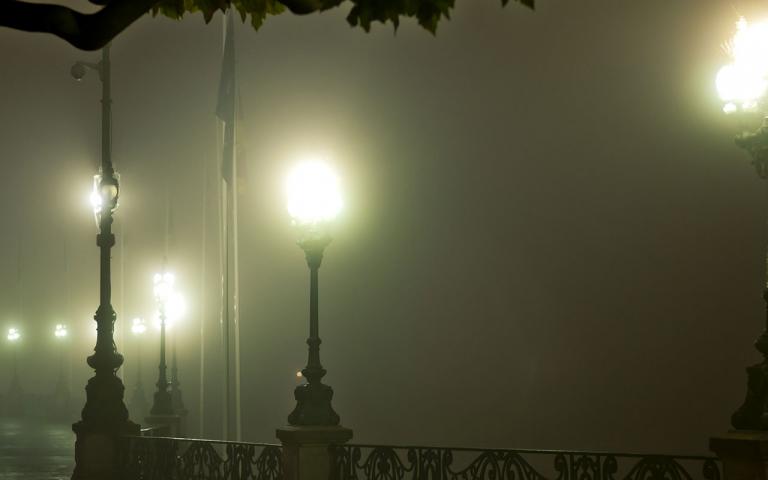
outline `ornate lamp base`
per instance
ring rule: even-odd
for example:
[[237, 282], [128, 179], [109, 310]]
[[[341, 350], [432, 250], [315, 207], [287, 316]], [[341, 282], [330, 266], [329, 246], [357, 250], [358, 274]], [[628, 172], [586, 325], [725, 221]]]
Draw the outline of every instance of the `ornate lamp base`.
[[170, 392], [166, 391], [159, 390], [154, 393], [154, 399], [152, 407], [150, 411], [150, 415], [174, 415], [173, 405], [173, 401]]
[[333, 395], [333, 389], [329, 386], [318, 382], [304, 384], [297, 386], [294, 393], [297, 404], [295, 408], [288, 418], [289, 424], [295, 426], [335, 426], [340, 424], [340, 416], [332, 409], [331, 402]]

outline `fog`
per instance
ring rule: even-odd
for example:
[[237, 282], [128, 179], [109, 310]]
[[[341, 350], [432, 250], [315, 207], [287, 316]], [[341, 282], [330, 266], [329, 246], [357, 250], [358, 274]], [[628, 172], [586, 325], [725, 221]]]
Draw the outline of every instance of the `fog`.
[[[306, 364], [308, 273], [285, 207], [283, 180], [290, 166], [305, 154], [319, 152], [331, 160], [342, 179], [346, 203], [320, 271], [320, 351], [342, 424], [355, 430], [355, 442], [485, 447], [558, 448], [686, 454], [706, 452], [707, 438], [725, 431], [746, 390], [744, 367], [759, 360], [751, 345], [762, 329], [766, 213], [764, 187], [733, 139], [737, 129], [721, 112], [713, 76], [726, 59], [720, 44], [732, 34], [738, 14], [758, 14], [760, 2], [681, 1], [677, 2], [540, 1], [536, 12], [491, 0], [463, 0], [434, 37], [408, 21], [396, 32], [377, 25], [369, 35], [345, 25], [345, 8], [305, 17], [272, 17], [259, 32], [237, 22], [237, 58], [244, 185], [239, 200], [243, 439], [270, 442], [294, 405], [295, 372]], [[174, 214], [168, 262], [190, 307], [178, 330], [180, 380], [192, 436], [221, 438], [222, 362], [219, 331], [216, 98], [221, 60], [221, 15], [206, 26], [198, 14], [179, 22], [146, 16], [112, 42], [114, 159], [122, 184], [113, 272], [117, 344], [123, 355], [127, 399], [135, 386], [137, 345], [127, 322], [152, 314], [152, 275], [162, 264], [167, 196]], [[80, 52], [53, 37], [0, 30], [0, 219], [0, 328], [20, 327], [19, 369], [25, 391], [52, 392], [60, 359], [53, 332], [55, 323], [68, 323], [74, 405], [81, 406], [90, 369], [84, 364], [95, 343], [92, 317], [98, 305], [98, 253], [88, 195], [100, 159], [99, 82], [92, 72], [78, 84], [68, 74], [74, 60], [98, 60], [98, 52]], [[142, 340], [144, 386], [149, 398], [157, 375], [158, 335], [152, 328]], [[204, 430], [199, 433], [200, 321], [205, 325]], [[3, 342], [0, 386], [10, 383], [10, 348]], [[203, 181], [210, 195], [203, 204]]]

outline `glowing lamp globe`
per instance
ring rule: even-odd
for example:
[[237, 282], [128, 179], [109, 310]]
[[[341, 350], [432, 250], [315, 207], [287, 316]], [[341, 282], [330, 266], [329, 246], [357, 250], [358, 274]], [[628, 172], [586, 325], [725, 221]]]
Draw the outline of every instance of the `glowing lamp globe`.
[[134, 318], [132, 321], [131, 332], [135, 335], [141, 335], [145, 333], [147, 329], [146, 325], [143, 319], [139, 318]]
[[171, 297], [173, 290], [173, 286], [175, 282], [175, 276], [169, 272], [155, 274], [153, 278], [155, 299], [160, 302], [166, 302]]
[[294, 222], [298, 225], [311, 226], [334, 220], [340, 212], [343, 206], [338, 177], [332, 169], [324, 163], [319, 161], [307, 161], [297, 165], [288, 176], [286, 184], [287, 200], [287, 209]]
[[67, 337], [68, 333], [67, 328], [65, 325], [61, 324], [56, 324], [54, 334], [56, 338], [63, 338]]
[[167, 318], [173, 323], [181, 319], [187, 313], [187, 306], [184, 298], [179, 292], [174, 292], [169, 296], [165, 305]]
[[16, 328], [10, 328], [8, 331], [7, 338], [10, 342], [14, 342], [18, 341], [21, 337], [20, 331]]
[[720, 98], [725, 104], [723, 110], [727, 113], [731, 113], [741, 110], [753, 110], [768, 91], [768, 22], [750, 24], [742, 17], [737, 24], [737, 32], [727, 45], [727, 49], [732, 59], [732, 63], [724, 66], [720, 69], [716, 77], [716, 87]]

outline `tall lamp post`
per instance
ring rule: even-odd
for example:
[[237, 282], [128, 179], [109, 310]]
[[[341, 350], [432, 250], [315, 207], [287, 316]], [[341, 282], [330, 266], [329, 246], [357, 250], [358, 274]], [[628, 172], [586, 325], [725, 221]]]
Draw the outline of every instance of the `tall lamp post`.
[[21, 386], [18, 375], [17, 345], [22, 336], [18, 328], [10, 328], [6, 337], [10, 344], [12, 352], [12, 376], [10, 388], [11, 394], [16, 395], [21, 392]]
[[[768, 179], [768, 100], [765, 96], [768, 92], [768, 22], [751, 25], [743, 18], [738, 21], [736, 34], [726, 46], [732, 61], [721, 68], [717, 75], [716, 86], [720, 97], [724, 103], [723, 111], [727, 114], [738, 116], [742, 121], [757, 116], [763, 117], [762, 125], [752, 132], [745, 128], [735, 139], [736, 144], [750, 154], [754, 166], [759, 177], [764, 180]], [[748, 379], [747, 392], [744, 402], [731, 417], [732, 426], [740, 430], [768, 430], [768, 314], [765, 329], [753, 344], [763, 357], [761, 362], [747, 368]], [[768, 312], [768, 276], [763, 295]], [[765, 258], [768, 266], [768, 250]]]
[[18, 363], [17, 354], [18, 344], [21, 338], [21, 334], [18, 328], [9, 328], [6, 338], [10, 344], [12, 352], [12, 377], [8, 397], [7, 410], [9, 414], [16, 415], [21, 415], [24, 409], [23, 392], [18, 374]]
[[321, 162], [306, 162], [298, 165], [288, 178], [287, 188], [288, 200], [287, 208], [299, 233], [298, 245], [304, 251], [310, 274], [310, 304], [308, 350], [308, 363], [301, 372], [307, 382], [297, 386], [294, 393], [297, 403], [295, 408], [288, 417], [289, 424], [296, 426], [334, 426], [339, 424], [340, 418], [331, 405], [333, 391], [331, 387], [322, 383], [322, 378], [327, 374], [320, 361], [320, 346], [318, 310], [318, 273], [323, 257], [324, 251], [331, 241], [329, 226], [343, 207], [337, 178], [333, 171]]
[[168, 427], [171, 434], [178, 434], [179, 420], [175, 414], [167, 373], [166, 350], [167, 313], [166, 309], [168, 301], [172, 294], [175, 278], [173, 274], [166, 271], [164, 267], [162, 272], [154, 275], [153, 279], [154, 287], [153, 291], [158, 308], [160, 327], [160, 356], [158, 370], [157, 390], [154, 394], [153, 402], [148, 419], [149, 423]]
[[166, 315], [172, 327], [171, 346], [172, 353], [171, 368], [171, 378], [170, 383], [172, 402], [174, 412], [183, 417], [187, 412], [183, 400], [178, 370], [177, 345], [177, 340], [179, 329], [179, 322], [184, 313], [185, 307], [184, 300], [181, 294], [177, 292], [172, 292], [166, 303]]
[[319, 478], [328, 478], [332, 476], [331, 466], [335, 464], [333, 457], [335, 450], [331, 446], [346, 443], [352, 436], [352, 430], [339, 426], [340, 418], [331, 405], [333, 388], [321, 382], [326, 373], [320, 361], [320, 351], [318, 293], [318, 273], [325, 249], [331, 241], [330, 226], [342, 208], [342, 202], [338, 180], [334, 172], [324, 164], [316, 161], [299, 164], [290, 175], [287, 183], [288, 211], [298, 232], [298, 245], [304, 251], [310, 275], [308, 358], [306, 366], [299, 372], [306, 382], [297, 386], [294, 391], [296, 406], [288, 417], [289, 426], [277, 429], [276, 433], [283, 445], [284, 468], [288, 478], [294, 478], [299, 471], [311, 471]]
[[136, 344], [136, 382], [132, 396], [130, 405], [132, 413], [139, 418], [143, 418], [147, 415], [148, 405], [143, 387], [142, 374], [142, 354], [141, 349], [142, 337], [147, 329], [146, 323], [140, 318], [134, 318], [132, 321], [131, 332], [134, 336]]
[[94, 177], [94, 191], [92, 197], [95, 217], [99, 231], [96, 238], [96, 243], [100, 250], [100, 303], [94, 317], [98, 331], [94, 354], [88, 357], [87, 363], [96, 372], [86, 385], [86, 403], [82, 411], [82, 419], [73, 425], [73, 430], [77, 436], [76, 449], [76, 463], [73, 480], [96, 478], [123, 478], [124, 473], [119, 465], [118, 452], [122, 434], [138, 434], [139, 426], [129, 420], [128, 411], [123, 401], [124, 385], [116, 373], [124, 361], [118, 352], [114, 340], [114, 326], [116, 314], [111, 304], [111, 250], [115, 243], [115, 236], [112, 232], [113, 216], [118, 205], [119, 181], [111, 160], [111, 77], [110, 47], [106, 46], [102, 51], [101, 61], [97, 63], [77, 62], [71, 69], [72, 76], [77, 80], [82, 80], [88, 68], [97, 71], [102, 85], [101, 114], [101, 138], [102, 148], [100, 173]]
[[54, 337], [59, 345], [59, 355], [60, 355], [58, 379], [55, 393], [57, 401], [61, 402], [59, 405], [61, 409], [61, 413], [65, 413], [68, 408], [70, 395], [67, 377], [65, 372], [66, 358], [66, 341], [68, 337], [68, 328], [63, 324], [56, 324], [54, 331]]

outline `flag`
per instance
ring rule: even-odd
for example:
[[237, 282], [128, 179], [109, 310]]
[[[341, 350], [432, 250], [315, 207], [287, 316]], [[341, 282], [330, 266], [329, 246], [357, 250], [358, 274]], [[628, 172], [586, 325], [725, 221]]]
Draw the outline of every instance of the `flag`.
[[235, 106], [235, 73], [234, 28], [233, 14], [231, 8], [227, 13], [223, 54], [216, 111], [216, 115], [224, 124], [224, 143], [221, 169], [224, 180], [231, 184], [232, 176], [234, 150]]

